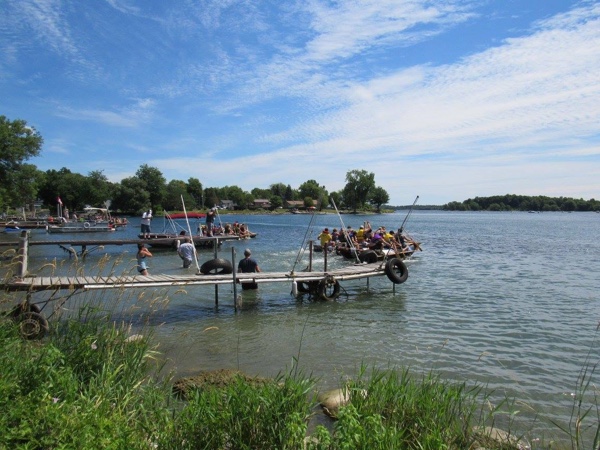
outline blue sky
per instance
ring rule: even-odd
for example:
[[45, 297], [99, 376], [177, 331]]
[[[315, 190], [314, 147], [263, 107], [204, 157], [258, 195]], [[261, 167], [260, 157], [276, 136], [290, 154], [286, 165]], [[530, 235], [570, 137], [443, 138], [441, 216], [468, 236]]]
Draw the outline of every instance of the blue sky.
[[100, 169], [112, 182], [133, 175], [142, 163], [159, 168], [168, 180], [197, 178], [207, 187], [237, 185], [246, 190], [282, 182], [295, 188], [312, 178], [332, 191], [343, 188], [347, 171], [360, 168], [374, 173], [377, 184], [389, 191], [391, 204], [411, 204], [418, 194], [420, 204], [440, 204], [480, 196], [511, 193], [600, 199], [600, 2], [560, 0], [268, 0], [100, 0], [78, 1], [44, 0], [7, 0], [0, 2], [0, 115], [25, 120], [45, 137], [41, 156], [30, 161], [42, 170], [67, 168], [82, 175]]

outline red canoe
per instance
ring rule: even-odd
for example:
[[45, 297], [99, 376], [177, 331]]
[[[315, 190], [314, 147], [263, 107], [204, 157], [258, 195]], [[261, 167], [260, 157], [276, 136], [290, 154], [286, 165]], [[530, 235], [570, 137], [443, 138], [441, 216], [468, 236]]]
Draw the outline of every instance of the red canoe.
[[[188, 218], [204, 218], [206, 217], [206, 213], [194, 212], [188, 212], [187, 215]], [[169, 217], [173, 219], [185, 219], [186, 217], [185, 213], [175, 213], [173, 214], [169, 214]]]

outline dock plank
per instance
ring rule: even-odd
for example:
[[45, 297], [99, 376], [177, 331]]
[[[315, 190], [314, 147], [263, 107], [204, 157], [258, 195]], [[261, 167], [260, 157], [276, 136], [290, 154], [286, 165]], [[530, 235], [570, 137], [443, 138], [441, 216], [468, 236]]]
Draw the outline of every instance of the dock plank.
[[[128, 287], [135, 288], [195, 285], [217, 285], [234, 283], [234, 274], [221, 275], [211, 274], [205, 275], [193, 273], [179, 275], [165, 274], [147, 275], [95, 276], [83, 276], [61, 277], [54, 276], [44, 277], [28, 277], [21, 279], [14, 279], [1, 284], [8, 290], [21, 290], [68, 289], [103, 289]], [[248, 274], [240, 273], [236, 274], [237, 282], [276, 283], [297, 281], [302, 282], [319, 281], [328, 276], [332, 277], [339, 281], [367, 278], [385, 275], [385, 271], [381, 263], [351, 265], [326, 272], [264, 272]]]

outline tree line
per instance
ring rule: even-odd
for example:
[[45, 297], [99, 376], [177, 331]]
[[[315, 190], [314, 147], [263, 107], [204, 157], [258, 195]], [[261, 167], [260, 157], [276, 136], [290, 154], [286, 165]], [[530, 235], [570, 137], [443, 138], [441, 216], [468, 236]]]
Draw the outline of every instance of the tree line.
[[145, 164], [140, 166], [134, 175], [117, 182], [110, 182], [101, 170], [94, 170], [85, 175], [73, 172], [67, 168], [39, 171], [35, 165], [27, 164], [27, 160], [40, 155], [43, 142], [43, 137], [23, 120], [10, 120], [0, 114], [0, 211], [24, 207], [29, 211], [34, 210], [34, 203], [41, 201], [45, 208], [54, 208], [59, 200], [71, 210], [81, 210], [86, 206], [102, 206], [109, 203], [112, 210], [124, 213], [137, 213], [151, 208], [156, 211], [173, 211], [182, 209], [182, 197], [188, 210], [209, 208], [228, 200], [238, 209], [252, 209], [256, 199], [268, 200], [270, 209], [284, 207], [288, 201], [302, 202], [301, 207], [314, 207], [322, 209], [333, 203], [340, 209], [378, 211], [390, 200], [386, 189], [376, 185], [374, 173], [363, 170], [349, 170], [346, 175], [346, 183], [342, 191], [330, 192], [314, 179], [307, 180], [297, 188], [281, 183], [272, 184], [267, 188], [255, 188], [248, 192], [236, 185], [219, 187], [204, 187], [200, 179], [192, 177], [187, 180], [167, 180], [159, 169]]
[[563, 197], [556, 198], [544, 196], [529, 196], [507, 194], [503, 195], [484, 197], [477, 197], [459, 202], [454, 201], [442, 206], [444, 210], [461, 211], [563, 211], [570, 212], [579, 211], [583, 212], [590, 211], [600, 211], [600, 201], [593, 199], [588, 200]]

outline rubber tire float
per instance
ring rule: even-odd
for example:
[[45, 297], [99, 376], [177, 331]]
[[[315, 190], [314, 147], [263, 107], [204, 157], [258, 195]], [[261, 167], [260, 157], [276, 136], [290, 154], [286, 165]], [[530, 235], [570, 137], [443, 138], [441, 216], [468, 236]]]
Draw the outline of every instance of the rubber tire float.
[[200, 268], [200, 272], [205, 275], [210, 274], [215, 274], [219, 275], [230, 274], [233, 272], [233, 267], [230, 261], [226, 259], [218, 258], [214, 258], [216, 259], [209, 260], [202, 264]]
[[385, 266], [385, 272], [389, 279], [391, 281], [396, 284], [402, 284], [407, 280], [408, 276], [408, 269], [402, 260], [396, 258], [388, 260]]
[[361, 252], [358, 257], [361, 262], [368, 263], [376, 263], [378, 260], [378, 256], [376, 252], [372, 250], [366, 250], [368, 251]]
[[49, 324], [45, 317], [38, 313], [33, 311], [29, 311], [23, 313], [16, 318], [17, 324], [18, 322], [19, 331], [23, 338], [30, 340], [38, 339], [42, 339], [49, 330]]
[[322, 299], [328, 301], [335, 300], [339, 296], [340, 292], [340, 286], [339, 282], [331, 277], [327, 277], [319, 282], [318, 291], [319, 294]]

